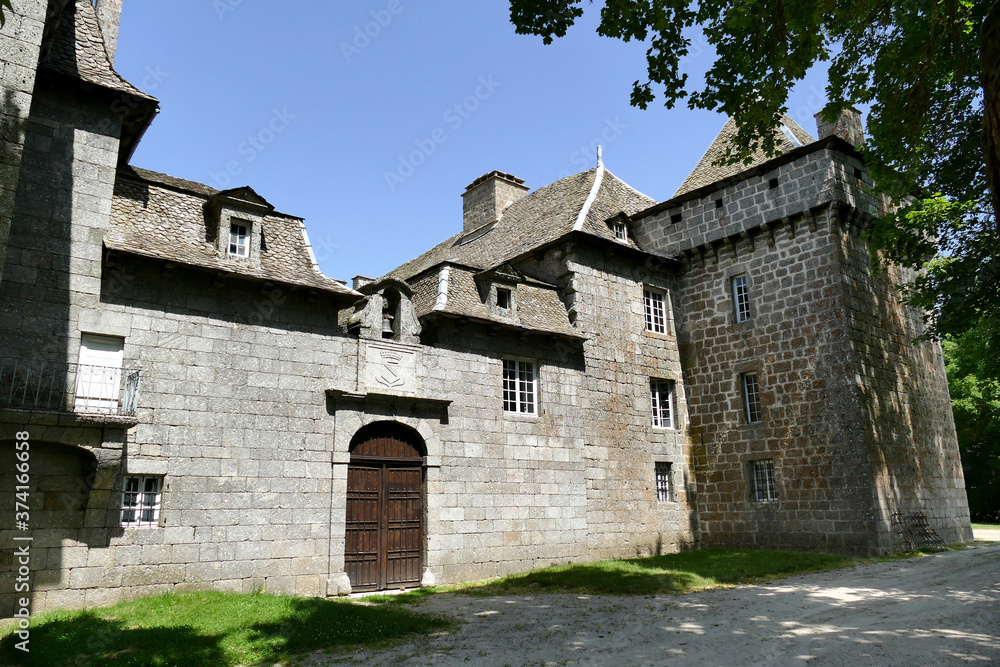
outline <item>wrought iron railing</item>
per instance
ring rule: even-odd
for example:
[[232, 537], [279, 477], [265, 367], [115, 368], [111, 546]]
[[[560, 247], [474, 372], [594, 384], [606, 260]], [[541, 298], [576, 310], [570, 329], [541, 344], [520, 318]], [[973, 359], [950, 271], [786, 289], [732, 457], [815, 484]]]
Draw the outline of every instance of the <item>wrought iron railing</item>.
[[105, 415], [134, 416], [137, 408], [141, 369], [76, 364], [0, 357], [0, 409], [6, 408], [28, 410], [65, 411], [89, 415]]

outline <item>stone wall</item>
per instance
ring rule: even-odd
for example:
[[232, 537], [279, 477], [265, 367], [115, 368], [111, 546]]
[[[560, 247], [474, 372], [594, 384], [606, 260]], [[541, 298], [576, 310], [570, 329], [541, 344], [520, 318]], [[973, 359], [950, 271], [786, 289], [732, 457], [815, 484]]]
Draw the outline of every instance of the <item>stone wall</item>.
[[881, 274], [872, 274], [870, 252], [850, 229], [841, 235], [846, 325], [851, 344], [863, 432], [873, 479], [873, 502], [876, 509], [878, 550], [899, 550], [905, 546], [903, 533], [892, 522], [893, 512], [925, 515], [931, 527], [948, 543], [972, 541], [969, 512], [943, 359], [938, 342], [913, 342], [925, 331], [920, 313], [902, 303], [896, 286], [913, 278], [912, 273], [892, 268]]
[[714, 187], [702, 188], [657, 206], [654, 214], [635, 221], [633, 229], [641, 246], [666, 257], [672, 257], [698, 247], [739, 237], [754, 229], [833, 202], [841, 202], [869, 214], [878, 213], [880, 203], [864, 192], [871, 185], [870, 176], [857, 155], [844, 151], [848, 146], [835, 137], [815, 145], [811, 145], [753, 169], [743, 175], [727, 178]]
[[[659, 261], [644, 261], [582, 248], [571, 254], [565, 266], [571, 274], [568, 283], [578, 328], [590, 338], [585, 345], [587, 378], [580, 396], [580, 419], [585, 423], [588, 526], [587, 549], [593, 559], [665, 553], [691, 545], [693, 539], [688, 489], [689, 485], [686, 390], [672, 321], [666, 335], [645, 331], [643, 312], [643, 287], [652, 287], [675, 293], [675, 284], [667, 267]], [[654, 378], [675, 381], [675, 429], [653, 428], [651, 415], [650, 380]], [[657, 501], [654, 472], [655, 461], [671, 463], [672, 501]]]
[[[892, 536], [889, 521], [892, 511], [926, 512], [937, 530], [955, 542], [968, 534], [968, 519], [940, 351], [932, 345], [912, 345], [920, 330], [918, 314], [900, 307], [895, 290], [902, 278], [895, 272], [873, 278], [868, 251], [858, 237], [865, 220], [884, 211], [884, 203], [864, 192], [872, 183], [856, 154], [829, 141], [722, 183], [714, 192], [695, 191], [636, 224], [637, 232], [660, 253], [680, 255], [685, 265], [676, 302], [691, 421], [700, 541], [704, 544], [807, 548], [854, 553], [878, 553], [903, 547], [898, 535]], [[778, 489], [777, 502], [757, 502], [753, 495], [752, 463], [772, 460]], [[761, 384], [763, 420], [747, 424], [740, 375], [756, 371]], [[739, 273], [748, 277], [752, 317], [748, 322], [736, 323], [731, 281]]]
[[32, 1], [5, 8], [5, 23], [0, 32], [0, 282], [4, 271], [5, 253], [19, 176], [28, 116], [30, 110], [45, 19], [46, 2]]
[[[869, 548], [873, 529], [869, 471], [857, 410], [847, 336], [842, 324], [844, 310], [832, 217], [824, 211], [818, 216], [800, 216], [752, 238], [715, 248], [702, 249], [687, 261], [679, 292], [680, 338], [691, 417], [700, 537], [702, 545], [800, 548], [862, 553]], [[753, 496], [752, 463], [767, 460], [774, 462], [777, 502], [758, 502]], [[760, 423], [748, 423], [740, 374], [757, 372], [763, 412]], [[749, 279], [750, 320], [736, 323], [730, 279], [742, 273]]]
[[[485, 330], [481, 325], [443, 325], [434, 348], [424, 348], [426, 375], [424, 386], [427, 395], [451, 399], [447, 425], [441, 426], [441, 466], [428, 472], [427, 562], [440, 583], [482, 579], [561, 562], [586, 560], [587, 517], [584, 449], [578, 404], [583, 375], [579, 354], [560, 355], [552, 339]], [[503, 412], [502, 358], [533, 360], [537, 365], [537, 415]]]
[[[165, 272], [160, 264], [120, 258], [103, 275], [99, 317], [82, 316], [81, 329], [125, 338], [125, 366], [143, 366], [137, 422], [116, 462], [112, 489], [94, 502], [108, 510], [99, 525], [107, 535], [104, 542], [80, 539], [48, 544], [38, 537], [34, 545], [70, 553], [85, 547], [87, 558], [65, 558], [57, 572], [39, 573], [48, 583], [35, 587], [35, 609], [75, 606], [176, 589], [209, 587], [241, 591], [263, 589], [286, 594], [325, 595], [330, 552], [333, 419], [327, 411], [326, 388], [356, 385], [356, 342], [337, 334], [337, 308], [308, 295], [250, 282], [207, 287], [204, 275], [187, 271]], [[117, 524], [124, 475], [165, 475], [160, 527], [121, 528]], [[71, 443], [100, 453], [102, 445], [81, 439]], [[281, 308], [260, 308], [279, 300]]]
[[0, 332], [0, 349], [13, 356], [24, 356], [56, 362], [76, 362], [79, 349], [79, 325], [82, 312], [98, 308], [100, 301], [103, 236], [108, 227], [117, 161], [121, 119], [111, 111], [112, 96], [91, 90], [87, 95], [71, 86], [40, 78], [34, 95], [21, 166], [3, 281], [0, 285], [0, 306], [8, 315]]

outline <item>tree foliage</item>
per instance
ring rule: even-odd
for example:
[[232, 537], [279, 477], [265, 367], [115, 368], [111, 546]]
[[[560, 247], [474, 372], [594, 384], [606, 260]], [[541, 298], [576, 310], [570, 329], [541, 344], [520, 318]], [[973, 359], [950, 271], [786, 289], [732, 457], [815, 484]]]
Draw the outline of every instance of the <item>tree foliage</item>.
[[1000, 522], [1000, 359], [990, 352], [990, 341], [996, 339], [1000, 322], [982, 322], [959, 336], [948, 336], [942, 341], [969, 503], [973, 521]]
[[[630, 102], [643, 109], [660, 94], [668, 108], [686, 99], [688, 107], [717, 110], [735, 118], [738, 128], [728, 162], [748, 162], [757, 148], [776, 153], [774, 127], [787, 108], [788, 92], [816, 62], [828, 63], [828, 103], [822, 112], [831, 121], [846, 104], [870, 105], [866, 143], [862, 149], [877, 185], [900, 209], [875, 223], [868, 236], [877, 256], [904, 266], [927, 269], [906, 291], [911, 302], [936, 314], [928, 321], [930, 336], [963, 332], [984, 319], [1000, 319], [1000, 239], [996, 217], [1000, 195], [1000, 0], [626, 0], [603, 0], [599, 35], [647, 44], [645, 78], [634, 81]], [[540, 35], [546, 44], [563, 35], [584, 12], [582, 0], [511, 0], [511, 19], [518, 33]], [[690, 90], [684, 69], [695, 30], [700, 30], [717, 55], [700, 89]]]
[[6, 16], [5, 11], [12, 11], [11, 0], [0, 0], [0, 28], [4, 25], [6, 21]]

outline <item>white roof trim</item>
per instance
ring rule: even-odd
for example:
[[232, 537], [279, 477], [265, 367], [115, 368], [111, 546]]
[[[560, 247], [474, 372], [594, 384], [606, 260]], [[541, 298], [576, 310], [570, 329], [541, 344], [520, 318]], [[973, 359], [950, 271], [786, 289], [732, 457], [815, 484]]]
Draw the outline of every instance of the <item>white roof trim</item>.
[[439, 276], [438, 293], [436, 303], [432, 310], [437, 311], [444, 310], [447, 305], [449, 282], [450, 266], [443, 266], [440, 271]]
[[323, 275], [317, 261], [310, 241], [307, 232], [304, 221], [300, 221], [300, 226], [305, 245], [313, 268], [318, 274]]
[[780, 124], [780, 129], [786, 137], [795, 148], [801, 147], [805, 145], [783, 121]]
[[597, 154], [598, 162], [595, 179], [594, 183], [573, 227], [573, 231], [581, 231], [585, 221], [593, 204], [596, 200], [599, 191], [602, 184], [605, 171], [602, 155], [602, 149], [599, 145]]

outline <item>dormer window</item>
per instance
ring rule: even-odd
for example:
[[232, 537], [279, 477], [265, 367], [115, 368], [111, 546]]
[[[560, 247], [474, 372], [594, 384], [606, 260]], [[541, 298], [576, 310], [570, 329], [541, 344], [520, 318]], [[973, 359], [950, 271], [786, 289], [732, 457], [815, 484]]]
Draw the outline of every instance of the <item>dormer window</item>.
[[248, 257], [248, 252], [249, 224], [241, 220], [232, 222], [230, 226], [230, 233], [229, 254], [238, 257]]
[[491, 317], [507, 320], [517, 321], [519, 308], [517, 292], [518, 286], [526, 277], [508, 263], [475, 275], [481, 301]]
[[616, 240], [626, 242], [628, 241], [627, 229], [625, 223], [619, 219], [611, 223], [611, 228]]
[[497, 288], [497, 295], [496, 299], [497, 303], [497, 308], [502, 311], [510, 311], [512, 303], [512, 293], [510, 289], [501, 288]]
[[218, 257], [256, 265], [260, 263], [262, 253], [266, 251], [264, 240], [264, 229], [267, 217], [274, 212], [274, 207], [248, 187], [241, 187], [214, 194], [205, 204], [206, 240], [213, 242]]
[[609, 229], [615, 239], [620, 242], [628, 243], [628, 231], [626, 221], [626, 215], [623, 213], [605, 221]]

